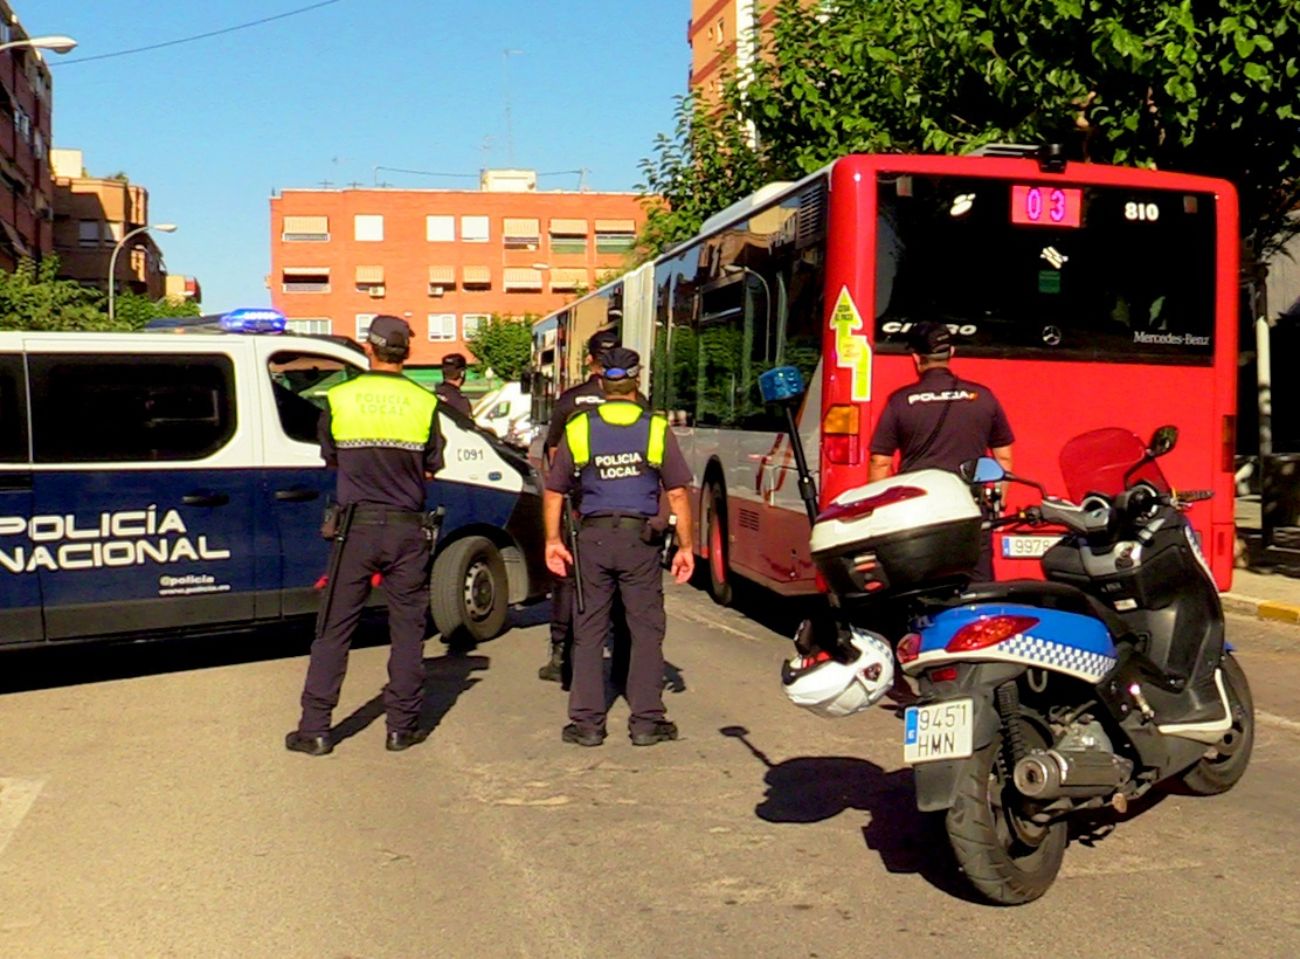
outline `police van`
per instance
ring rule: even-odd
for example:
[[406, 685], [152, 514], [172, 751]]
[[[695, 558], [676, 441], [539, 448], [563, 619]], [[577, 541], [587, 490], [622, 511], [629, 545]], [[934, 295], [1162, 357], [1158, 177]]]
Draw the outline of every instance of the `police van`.
[[[326, 390], [366, 370], [366, 357], [351, 340], [285, 334], [271, 311], [244, 311], [166, 332], [118, 333], [0, 332], [0, 647], [263, 625], [316, 611], [330, 545], [320, 537], [321, 515], [335, 488], [335, 472], [324, 467], [316, 437]], [[446, 510], [430, 576], [430, 613], [444, 639], [486, 640], [503, 630], [509, 604], [537, 598], [550, 586], [544, 565], [540, 482], [525, 460], [461, 415], [440, 405], [446, 466], [428, 486], [428, 507]]]

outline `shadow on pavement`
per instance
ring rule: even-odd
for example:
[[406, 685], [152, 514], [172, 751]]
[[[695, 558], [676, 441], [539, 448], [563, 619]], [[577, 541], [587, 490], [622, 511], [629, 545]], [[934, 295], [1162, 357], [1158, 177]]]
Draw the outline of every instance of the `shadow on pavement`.
[[[306, 618], [273, 627], [139, 640], [61, 643], [0, 651], [5, 667], [0, 673], [0, 693], [35, 690], [242, 664], [303, 655], [309, 651], [313, 636], [313, 623]], [[360, 647], [387, 642], [383, 617], [377, 623], [364, 619], [353, 646]]]
[[770, 823], [808, 824], [824, 821], [851, 809], [868, 812], [871, 820], [861, 831], [867, 847], [878, 854], [889, 873], [917, 874], [941, 891], [968, 901], [979, 902], [956, 871], [939, 816], [921, 814], [915, 807], [913, 780], [910, 768], [887, 772], [875, 764], [857, 757], [801, 757], [775, 763], [749, 740], [746, 727], [730, 726], [719, 729], [720, 734], [739, 740], [766, 768], [764, 799], [755, 806], [755, 816]]
[[[480, 682], [479, 678], [472, 676], [473, 672], [486, 671], [490, 666], [490, 658], [478, 655], [464, 656], [450, 654], [424, 660], [426, 675], [425, 692], [417, 729], [426, 734], [433, 732], [456, 703], [461, 694]], [[382, 691], [333, 727], [331, 732], [335, 745], [361, 732], [385, 714]]]

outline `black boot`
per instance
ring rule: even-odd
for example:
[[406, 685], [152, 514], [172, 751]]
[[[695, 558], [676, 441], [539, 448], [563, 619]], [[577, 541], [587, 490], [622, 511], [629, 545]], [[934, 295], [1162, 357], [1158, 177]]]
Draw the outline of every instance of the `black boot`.
[[550, 657], [547, 663], [538, 670], [538, 678], [544, 681], [561, 682], [563, 678], [564, 656], [564, 648], [562, 644], [552, 643], [550, 651]]

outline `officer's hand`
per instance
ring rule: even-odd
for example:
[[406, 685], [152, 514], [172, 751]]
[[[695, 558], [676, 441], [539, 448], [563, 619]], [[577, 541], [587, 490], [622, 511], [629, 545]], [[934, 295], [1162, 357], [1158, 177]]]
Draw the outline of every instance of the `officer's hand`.
[[671, 572], [677, 584], [686, 584], [694, 574], [694, 557], [693, 552], [690, 548], [680, 547], [675, 552], [671, 565]]
[[572, 565], [573, 559], [571, 554], [562, 541], [558, 540], [547, 540], [545, 547], [545, 562], [547, 567], [554, 575], [562, 577], [566, 575], [568, 566]]

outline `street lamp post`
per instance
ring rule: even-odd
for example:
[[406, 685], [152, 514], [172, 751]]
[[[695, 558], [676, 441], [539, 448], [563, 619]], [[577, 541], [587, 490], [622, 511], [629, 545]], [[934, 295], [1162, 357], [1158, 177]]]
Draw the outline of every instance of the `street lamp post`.
[[0, 43], [0, 52], [10, 49], [18, 48], [41, 49], [49, 50], [55, 53], [62, 54], [69, 52], [77, 46], [77, 41], [71, 37], [59, 35], [33, 37]]
[[118, 255], [129, 239], [150, 230], [156, 230], [167, 233], [176, 232], [177, 225], [166, 223], [140, 226], [126, 233], [116, 244], [110, 258], [108, 278], [108, 318], [111, 323], [115, 316], [115, 268]]

